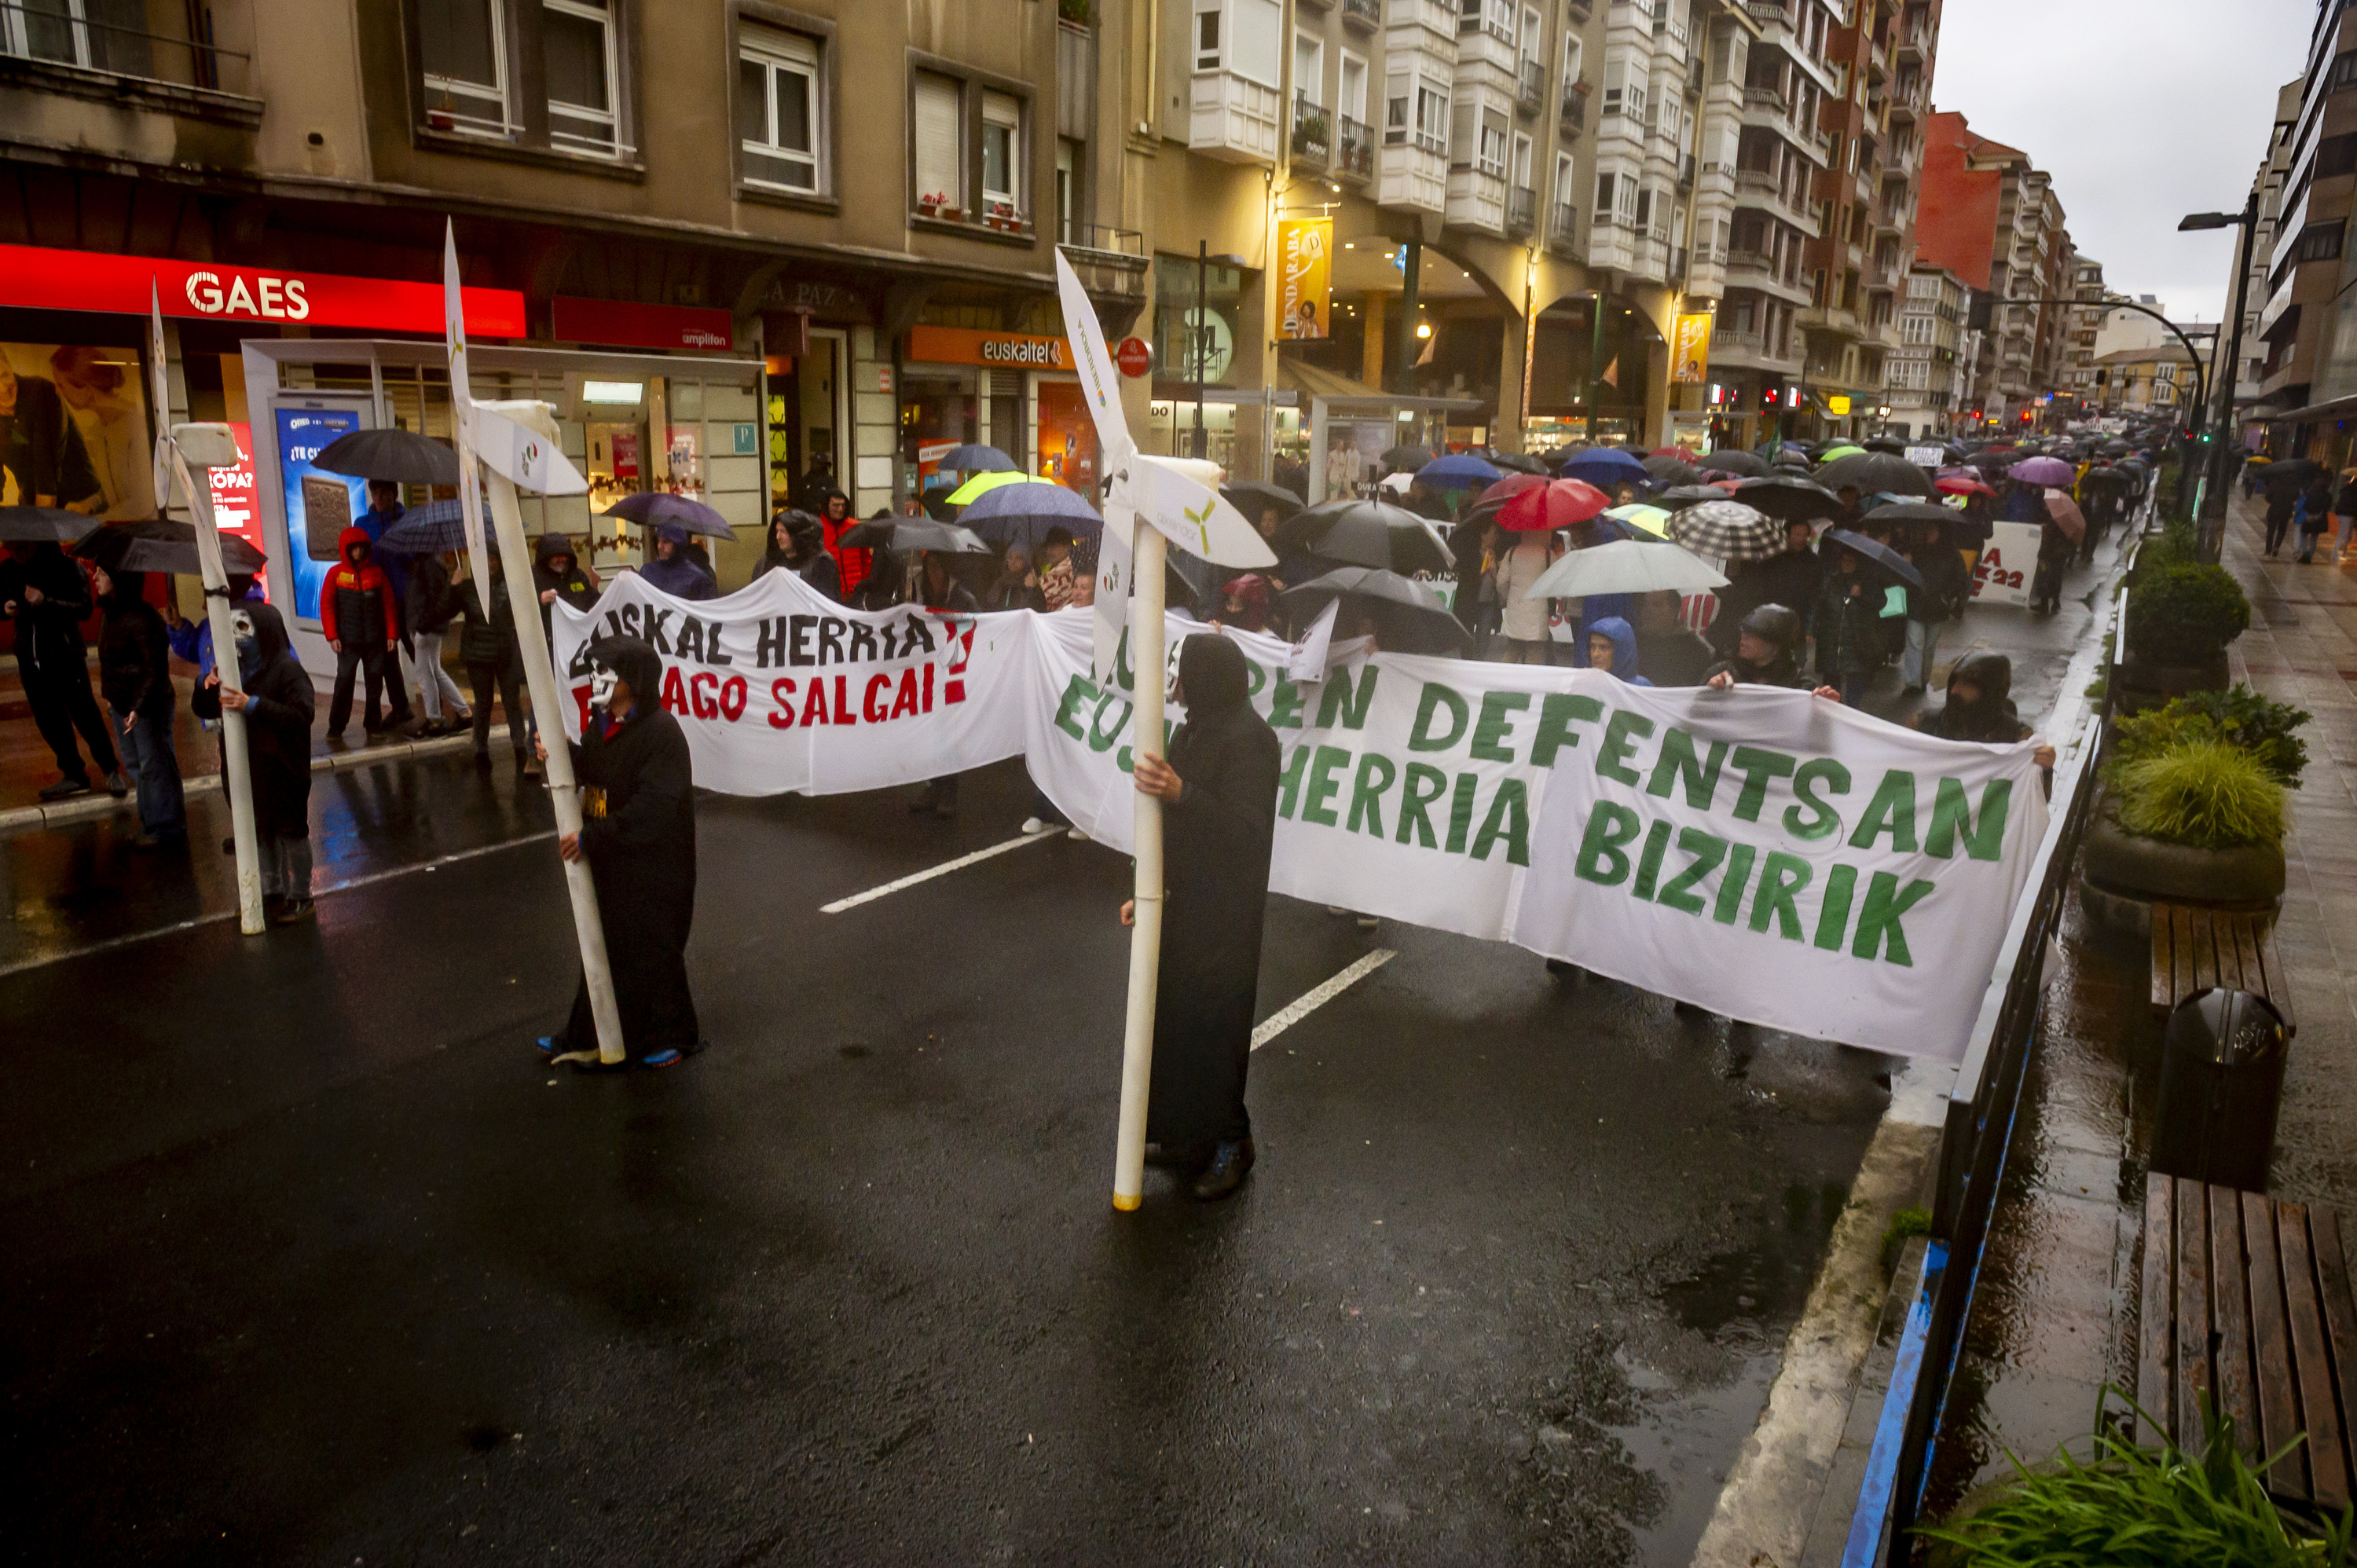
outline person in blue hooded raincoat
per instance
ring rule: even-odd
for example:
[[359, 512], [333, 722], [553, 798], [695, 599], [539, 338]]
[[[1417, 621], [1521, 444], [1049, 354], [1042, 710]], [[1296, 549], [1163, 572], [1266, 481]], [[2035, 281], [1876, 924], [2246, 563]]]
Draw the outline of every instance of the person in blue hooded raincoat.
[[692, 601], [708, 600], [717, 596], [716, 582], [687, 553], [688, 532], [676, 523], [659, 524], [654, 543], [654, 558], [639, 568], [646, 583], [677, 598]]
[[1587, 628], [1587, 667], [1610, 673], [1627, 684], [1648, 687], [1654, 684], [1641, 672], [1639, 650], [1635, 632], [1627, 620], [1618, 616], [1608, 616], [1592, 622]]

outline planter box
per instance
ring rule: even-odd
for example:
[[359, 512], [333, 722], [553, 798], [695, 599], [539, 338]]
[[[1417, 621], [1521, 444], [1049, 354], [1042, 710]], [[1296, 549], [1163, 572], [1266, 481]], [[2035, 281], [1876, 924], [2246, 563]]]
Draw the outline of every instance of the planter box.
[[2213, 661], [2204, 664], [2165, 664], [2129, 658], [2116, 667], [2113, 678], [2116, 687], [2115, 710], [2128, 714], [2163, 706], [2171, 699], [2196, 692], [2226, 690], [2230, 683], [2229, 666], [2222, 651]]
[[2226, 850], [2209, 850], [2169, 843], [2127, 833], [2118, 823], [2108, 795], [2098, 800], [2082, 846], [2078, 868], [2088, 909], [2108, 924], [2149, 932], [2149, 905], [2166, 903], [2238, 911], [2268, 911], [2278, 908], [2286, 885], [2286, 859], [2280, 845], [2263, 845]]

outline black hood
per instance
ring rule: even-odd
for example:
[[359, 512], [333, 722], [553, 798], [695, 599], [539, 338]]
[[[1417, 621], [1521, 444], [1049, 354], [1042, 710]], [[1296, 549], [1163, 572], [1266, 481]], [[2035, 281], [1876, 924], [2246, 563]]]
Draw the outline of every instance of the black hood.
[[112, 607], [121, 609], [130, 608], [144, 600], [147, 573], [137, 570], [114, 570], [108, 573], [113, 587], [110, 602]]
[[590, 651], [593, 661], [611, 671], [630, 688], [633, 712], [650, 711], [659, 705], [662, 669], [661, 658], [651, 645], [639, 638], [621, 636], [603, 638], [592, 644]]
[[568, 539], [558, 533], [545, 533], [535, 541], [533, 563], [536, 572], [553, 573], [554, 569], [551, 562], [561, 553], [577, 566], [578, 561], [577, 553]]
[[1191, 635], [1182, 641], [1179, 662], [1179, 688], [1190, 719], [1218, 714], [1246, 702], [1248, 695], [1247, 662], [1241, 649], [1231, 639], [1210, 632]]
[[249, 618], [254, 631], [254, 645], [250, 662], [241, 650], [239, 663], [242, 671], [250, 673], [265, 668], [280, 657], [291, 655], [290, 640], [282, 616], [275, 607], [261, 601], [240, 602], [233, 608], [233, 614], [242, 613]]
[[1961, 681], [1971, 682], [1982, 693], [1976, 707], [1994, 711], [2008, 705], [2011, 671], [2009, 658], [2002, 653], [1984, 650], [1968, 654], [1953, 667], [1948, 681], [1949, 700], [1954, 702], [1954, 686]]

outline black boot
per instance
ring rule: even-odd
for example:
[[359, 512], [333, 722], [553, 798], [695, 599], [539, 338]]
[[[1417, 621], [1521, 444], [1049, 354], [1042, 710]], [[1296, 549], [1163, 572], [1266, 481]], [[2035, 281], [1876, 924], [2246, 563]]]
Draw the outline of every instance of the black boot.
[[1190, 1195], [1199, 1201], [1215, 1201], [1229, 1197], [1241, 1187], [1254, 1164], [1255, 1155], [1253, 1139], [1246, 1138], [1237, 1142], [1222, 1142], [1219, 1144], [1210, 1164], [1189, 1187]]

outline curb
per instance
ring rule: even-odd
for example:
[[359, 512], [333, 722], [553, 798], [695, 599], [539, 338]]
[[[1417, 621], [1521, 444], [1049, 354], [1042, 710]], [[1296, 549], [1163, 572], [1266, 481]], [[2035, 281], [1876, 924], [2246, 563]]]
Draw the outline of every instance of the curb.
[[[118, 800], [101, 790], [57, 803], [0, 811], [0, 837], [136, 811], [135, 792]], [[360, 748], [314, 757], [311, 765], [315, 775], [414, 758], [450, 754], [471, 749], [471, 736], [464, 734]], [[183, 778], [183, 793], [188, 796], [217, 792], [224, 786], [221, 773]], [[504, 741], [510, 733], [506, 723], [491, 725], [486, 743]]]

